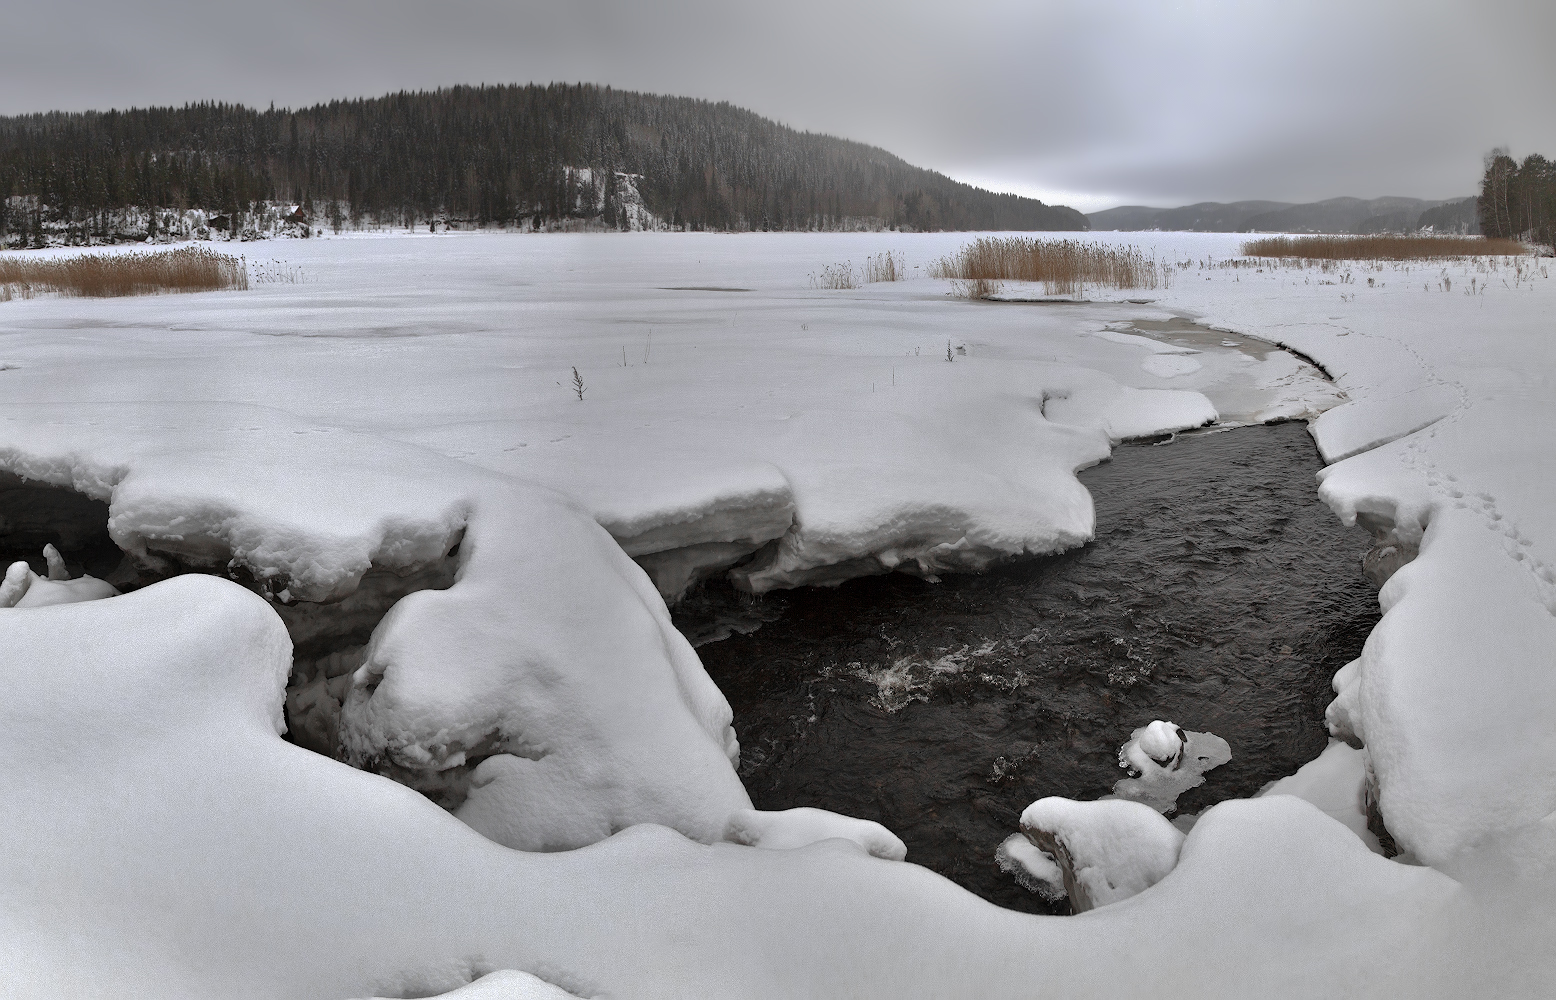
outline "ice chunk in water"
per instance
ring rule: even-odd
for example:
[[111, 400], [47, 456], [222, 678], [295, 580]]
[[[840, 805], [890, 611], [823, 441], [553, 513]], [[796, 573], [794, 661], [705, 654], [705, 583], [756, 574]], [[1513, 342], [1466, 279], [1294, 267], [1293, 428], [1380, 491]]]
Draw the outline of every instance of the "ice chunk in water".
[[1130, 740], [1119, 749], [1119, 764], [1130, 771], [1131, 776], [1115, 783], [1113, 793], [1115, 797], [1142, 803], [1164, 814], [1174, 810], [1178, 796], [1204, 782], [1204, 773], [1229, 761], [1232, 757], [1228, 742], [1213, 734], [1185, 731], [1172, 723], [1158, 720], [1133, 731]]

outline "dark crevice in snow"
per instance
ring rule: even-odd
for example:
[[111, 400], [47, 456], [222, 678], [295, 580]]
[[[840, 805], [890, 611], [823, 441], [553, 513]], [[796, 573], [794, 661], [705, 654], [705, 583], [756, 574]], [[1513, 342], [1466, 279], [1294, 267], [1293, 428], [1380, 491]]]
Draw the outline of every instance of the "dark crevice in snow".
[[454, 583], [458, 562], [458, 543], [440, 560], [403, 573], [375, 567], [364, 574], [356, 590], [340, 601], [329, 603], [297, 602], [272, 605], [286, 625], [294, 646], [293, 669], [289, 679], [286, 702], [287, 738], [298, 745], [340, 759], [345, 759], [339, 745], [339, 719], [354, 673], [362, 664], [366, 646], [380, 621], [398, 600], [417, 591], [446, 589]]
[[87, 574], [101, 578], [117, 577], [111, 582], [125, 590], [119, 581], [132, 572], [123, 566], [127, 560], [108, 534], [109, 505], [71, 489], [25, 479], [9, 472], [0, 471], [0, 570], [18, 560], [26, 560], [36, 573], [47, 572], [42, 553], [44, 546], [52, 543], [62, 555], [72, 576]]
[[[185, 573], [207, 573], [224, 576], [266, 597], [287, 627], [294, 646], [294, 663], [286, 698], [287, 738], [296, 744], [339, 759], [338, 730], [341, 708], [353, 672], [361, 665], [364, 649], [377, 625], [399, 599], [414, 592], [452, 587], [458, 565], [459, 538], [442, 559], [401, 572], [374, 566], [364, 573], [355, 591], [339, 601], [327, 603], [277, 601], [273, 595], [284, 590], [284, 581], [258, 579], [242, 566], [197, 566], [167, 551], [150, 551], [138, 561], [119, 549], [109, 533], [109, 504], [76, 491], [0, 471], [0, 569], [22, 559], [41, 575], [47, 572], [42, 553], [46, 544], [59, 550], [72, 577], [89, 573], [127, 592]], [[204, 538], [187, 539], [189, 551], [201, 550]], [[470, 754], [484, 756], [497, 750], [472, 748]]]
[[1379, 588], [1400, 568], [1414, 559], [1419, 554], [1419, 543], [1403, 539], [1399, 536], [1393, 518], [1380, 513], [1359, 511], [1356, 516], [1357, 525], [1367, 530], [1373, 539], [1373, 546], [1362, 556], [1363, 573]]

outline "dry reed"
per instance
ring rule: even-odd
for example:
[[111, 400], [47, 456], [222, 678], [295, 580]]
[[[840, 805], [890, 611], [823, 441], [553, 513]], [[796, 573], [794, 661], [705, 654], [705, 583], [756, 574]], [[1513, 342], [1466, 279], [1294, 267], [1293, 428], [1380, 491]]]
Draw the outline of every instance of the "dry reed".
[[978, 300], [988, 299], [1003, 292], [1003, 285], [999, 282], [984, 278], [966, 279], [951, 279], [952, 293], [954, 297]]
[[1241, 249], [1244, 256], [1255, 257], [1301, 258], [1307, 260], [1385, 260], [1389, 261], [1456, 258], [1493, 255], [1525, 255], [1531, 251], [1515, 241], [1472, 236], [1394, 235], [1380, 234], [1363, 236], [1331, 235], [1305, 236], [1272, 236], [1246, 242]]
[[824, 266], [818, 275], [814, 273], [809, 276], [812, 288], [835, 290], [852, 289], [860, 287], [850, 261], [839, 264]]
[[1157, 288], [1163, 277], [1155, 262], [1133, 246], [1112, 246], [1075, 240], [1046, 240], [1024, 237], [983, 237], [964, 247], [955, 255], [941, 259], [931, 272], [934, 276], [962, 282], [997, 282], [1003, 280], [1043, 282], [1048, 294], [1077, 294], [1087, 285], [1115, 288]]
[[39, 292], [53, 292], [66, 297], [104, 297], [249, 288], [247, 270], [244, 261], [203, 248], [190, 247], [152, 253], [86, 254], [40, 259], [0, 257], [0, 286], [25, 298]]
[[869, 283], [902, 281], [906, 279], [906, 267], [899, 255], [892, 252], [888, 252], [873, 256], [868, 256], [865, 268], [865, 282]]

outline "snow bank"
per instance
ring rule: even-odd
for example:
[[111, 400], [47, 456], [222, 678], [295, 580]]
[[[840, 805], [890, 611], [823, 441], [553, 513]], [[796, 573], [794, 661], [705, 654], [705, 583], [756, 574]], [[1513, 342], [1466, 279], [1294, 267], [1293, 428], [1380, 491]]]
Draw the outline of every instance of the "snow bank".
[[1556, 478], [1556, 445], [1547, 436], [1512, 431], [1524, 421], [1556, 421], [1556, 407], [1544, 399], [1482, 399], [1418, 432], [1329, 467], [1322, 475], [1321, 495], [1343, 518], [1367, 525], [1377, 540], [1366, 562], [1375, 579], [1387, 581], [1379, 597], [1385, 612], [1357, 663], [1335, 679], [1339, 695], [1329, 720], [1335, 735], [1365, 742], [1378, 784], [1380, 813], [1398, 844], [1427, 863], [1442, 864], [1493, 832], [1532, 823], [1556, 810], [1556, 785], [1526, 763], [1556, 749], [1556, 739], [1544, 721], [1556, 707], [1552, 668], [1556, 637], [1556, 518], [1538, 498]]
[[1313, 425], [1314, 439], [1331, 465], [1321, 475], [1321, 496], [1345, 522], [1363, 524], [1375, 537], [1363, 567], [1384, 588], [1379, 598], [1387, 612], [1357, 663], [1336, 678], [1337, 703], [1329, 718], [1335, 735], [1365, 743], [1376, 778], [1380, 816], [1399, 845], [1425, 862], [1452, 867], [1492, 838], [1515, 837], [1556, 810], [1556, 777], [1528, 764], [1553, 750], [1547, 720], [1556, 710], [1552, 649], [1556, 649], [1556, 515], [1548, 499], [1556, 474], [1556, 439], [1541, 430], [1556, 425], [1549, 384], [1556, 359], [1548, 329], [1556, 292], [1548, 269], [1494, 257], [1451, 262], [1342, 263], [1327, 271], [1286, 267], [1218, 269], [1213, 261], [1236, 255], [1238, 238], [1161, 233], [1145, 238], [1164, 256], [1194, 262], [1158, 303], [1193, 314], [1204, 324], [1289, 345], [1324, 364], [1352, 400], [1323, 414]]
[[1429, 384], [1398, 395], [1379, 398], [1374, 397], [1352, 401], [1325, 412], [1312, 424], [1312, 434], [1326, 463], [1333, 463], [1406, 436], [1430, 425], [1450, 413], [1462, 400], [1450, 385]]
[[1057, 422], [1099, 428], [1114, 443], [1163, 433], [1196, 428], [1215, 422], [1219, 416], [1212, 404], [1201, 393], [1116, 386], [1081, 389], [1046, 399], [1043, 412], [1048, 418]]

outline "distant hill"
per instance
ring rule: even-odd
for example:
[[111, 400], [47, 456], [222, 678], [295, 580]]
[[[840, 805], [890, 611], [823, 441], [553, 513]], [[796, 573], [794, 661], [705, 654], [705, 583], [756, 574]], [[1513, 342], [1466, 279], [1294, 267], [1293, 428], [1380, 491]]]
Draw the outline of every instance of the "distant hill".
[[1087, 215], [1093, 230], [1141, 230], [1231, 232], [1349, 233], [1410, 232], [1432, 224], [1438, 231], [1476, 232], [1474, 199], [1448, 202], [1399, 197], [1387, 197], [1369, 200], [1345, 197], [1307, 204], [1253, 201], [1224, 204], [1211, 202], [1170, 209], [1127, 206]]
[[137, 209], [200, 210], [238, 226], [265, 202], [295, 202], [315, 226], [365, 218], [409, 224], [441, 217], [459, 224], [548, 225], [579, 220], [608, 228], [651, 226], [715, 230], [882, 228], [925, 230], [1076, 230], [1088, 228], [1084, 216], [1072, 209], [976, 188], [906, 162], [882, 149], [830, 136], [794, 130], [726, 103], [634, 93], [589, 85], [462, 87], [324, 104], [296, 111], [213, 104], [103, 112], [39, 114], [0, 118], [1, 236], [27, 226], [94, 235], [115, 219], [159, 218]]

